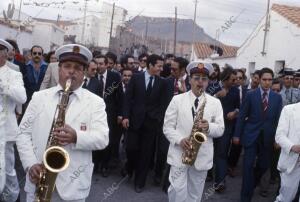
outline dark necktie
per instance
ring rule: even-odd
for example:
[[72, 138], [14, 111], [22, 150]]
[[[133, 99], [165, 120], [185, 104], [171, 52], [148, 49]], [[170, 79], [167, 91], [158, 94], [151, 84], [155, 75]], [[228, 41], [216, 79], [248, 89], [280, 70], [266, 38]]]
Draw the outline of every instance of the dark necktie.
[[87, 88], [87, 78], [85, 78], [84, 81], [83, 86], [81, 87], [86, 88]]
[[195, 118], [197, 112], [197, 108], [199, 103], [199, 98], [197, 97], [194, 102], [194, 107], [192, 107], [192, 111], [193, 119]]
[[199, 98], [197, 97], [195, 100], [194, 104], [195, 108], [195, 112], [197, 110], [199, 102]]
[[148, 96], [151, 94], [152, 90], [152, 86], [153, 76], [150, 76], [150, 79], [147, 86], [146, 93]]
[[263, 95], [262, 101], [263, 107], [263, 109], [264, 115], [268, 107], [267, 92], [264, 92]]
[[100, 81], [99, 79], [100, 87], [100, 91], [99, 94], [100, 92], [100, 97], [103, 98], [104, 82], [103, 80], [104, 76], [102, 75], [100, 75]]

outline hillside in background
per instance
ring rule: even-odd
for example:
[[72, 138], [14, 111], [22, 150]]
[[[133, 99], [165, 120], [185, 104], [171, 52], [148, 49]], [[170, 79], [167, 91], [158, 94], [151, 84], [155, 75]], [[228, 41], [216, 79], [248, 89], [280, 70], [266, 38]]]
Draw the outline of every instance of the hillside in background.
[[[147, 37], [151, 37], [161, 39], [171, 40], [174, 39], [174, 18], [149, 17], [142, 16], [138, 16], [129, 21], [129, 25], [133, 33], [140, 36], [145, 36], [146, 32], [147, 20], [148, 22], [148, 28]], [[192, 38], [193, 26], [193, 20], [189, 19], [177, 19], [177, 41], [188, 42], [192, 42], [193, 36]], [[203, 28], [196, 25], [195, 34], [195, 42], [214, 43], [214, 39], [204, 32]]]

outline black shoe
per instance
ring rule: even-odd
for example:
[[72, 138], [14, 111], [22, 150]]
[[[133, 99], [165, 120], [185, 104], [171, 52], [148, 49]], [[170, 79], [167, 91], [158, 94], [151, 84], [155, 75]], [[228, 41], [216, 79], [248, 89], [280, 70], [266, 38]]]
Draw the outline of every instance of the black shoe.
[[211, 175], [207, 175], [206, 182], [210, 182], [214, 179], [213, 178]]
[[268, 192], [266, 191], [260, 191], [259, 195], [260, 193], [260, 196], [265, 197], [269, 196], [268, 195]]
[[106, 177], [105, 178], [109, 176], [109, 172], [107, 168], [103, 168], [102, 167], [101, 172], [102, 177]]
[[129, 171], [125, 168], [122, 168], [121, 171], [121, 176], [124, 177], [128, 176], [129, 181], [131, 179], [133, 175], [133, 171]]
[[94, 166], [93, 170], [93, 174], [97, 174], [98, 172], [99, 167], [98, 166]]
[[155, 186], [160, 186], [161, 182], [161, 177], [157, 176], [154, 176], [153, 181]]
[[218, 193], [223, 193], [225, 191], [226, 187], [224, 183], [225, 182], [222, 182], [218, 184], [216, 183], [214, 183], [213, 186], [214, 190]]
[[136, 193], [140, 193], [143, 192], [144, 188], [139, 186], [135, 186], [135, 191]]

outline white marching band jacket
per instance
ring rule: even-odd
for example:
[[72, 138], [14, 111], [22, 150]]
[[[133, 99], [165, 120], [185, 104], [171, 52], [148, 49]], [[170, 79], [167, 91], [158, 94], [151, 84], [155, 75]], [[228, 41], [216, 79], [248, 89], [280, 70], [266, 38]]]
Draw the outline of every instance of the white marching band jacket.
[[18, 128], [15, 110], [18, 105], [25, 103], [26, 99], [26, 94], [21, 73], [11, 69], [6, 64], [0, 68], [0, 193], [4, 187], [5, 181], [5, 145], [6, 141], [15, 141], [19, 130]]
[[[56, 181], [56, 188], [61, 198], [65, 200], [77, 200], [87, 198], [91, 185], [93, 168], [92, 157], [92, 150], [100, 150], [105, 148], [108, 144], [108, 133], [107, 116], [105, 110], [105, 103], [102, 99], [85, 89], [79, 87], [70, 97], [70, 103], [67, 109], [65, 122], [77, 131], [77, 143], [64, 146], [70, 157], [70, 163], [67, 169], [58, 174]], [[42, 157], [44, 153], [56, 107], [59, 102], [59, 90], [62, 89], [59, 85], [55, 87], [37, 92], [33, 96], [20, 125], [20, 134], [17, 140], [17, 146], [24, 169], [28, 169], [36, 163], [42, 163]], [[26, 177], [25, 191], [31, 193], [35, 192], [35, 185], [28, 180], [28, 173]]]
[[[193, 122], [192, 108], [194, 105], [194, 101], [196, 97], [192, 94], [192, 91], [188, 91], [188, 92], [174, 96], [166, 111], [165, 116], [164, 122], [163, 131], [170, 143], [167, 160], [168, 164], [178, 167], [185, 167], [186, 165], [182, 163], [182, 155], [183, 151], [180, 145], [180, 141], [184, 138], [189, 137], [193, 126], [194, 120]], [[224, 129], [223, 110], [220, 102], [217, 98], [213, 97], [206, 93], [205, 92], [206, 100], [206, 105], [204, 109], [204, 113], [203, 118], [209, 122], [209, 131], [207, 141], [201, 145], [194, 165], [197, 170], [208, 170], [212, 167], [213, 161], [213, 138], [219, 137], [223, 135]], [[203, 96], [200, 96], [200, 102], [198, 108], [200, 107], [203, 101]]]
[[296, 164], [299, 159], [299, 154], [292, 152], [291, 149], [293, 145], [299, 145], [300, 143], [300, 135], [299, 137], [300, 126], [299, 122], [300, 118], [300, 103], [296, 103], [298, 104], [291, 104], [284, 107], [281, 113], [281, 114], [277, 128], [275, 139], [275, 141], [279, 144], [281, 148], [281, 152], [277, 167], [279, 171], [284, 172], [291, 173], [294, 168]]

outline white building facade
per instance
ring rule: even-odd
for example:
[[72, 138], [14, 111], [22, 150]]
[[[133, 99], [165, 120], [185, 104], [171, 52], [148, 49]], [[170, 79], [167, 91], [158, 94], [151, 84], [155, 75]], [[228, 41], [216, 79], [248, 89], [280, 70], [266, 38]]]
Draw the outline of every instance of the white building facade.
[[16, 40], [18, 44], [19, 48], [21, 52], [22, 53], [24, 49], [30, 49], [32, 45], [33, 37], [32, 31], [29, 29], [20, 30], [19, 27], [10, 23], [5, 23], [4, 21], [0, 20], [0, 38], [5, 39], [9, 39]]
[[[86, 45], [90, 45], [99, 46], [99, 42], [101, 39], [99, 29], [100, 31], [100, 18], [96, 16], [92, 15], [88, 15], [90, 16], [86, 16], [85, 23], [84, 23], [84, 18], [80, 18], [73, 20], [71, 25], [70, 25], [65, 28], [66, 32], [66, 35], [76, 35], [76, 42], [79, 43]], [[84, 31], [83, 28], [84, 24], [86, 25], [85, 26]]]
[[54, 24], [53, 23], [39, 22], [36, 21], [34, 24], [33, 31], [33, 41], [32, 41], [34, 45], [40, 45], [44, 50], [44, 52], [47, 52], [55, 50], [59, 47], [64, 44], [64, 39], [65, 31]]
[[[247, 74], [251, 73], [264, 67], [268, 67], [272, 69], [277, 73], [284, 68], [300, 69], [300, 57], [297, 55], [300, 51], [300, 21], [298, 17], [300, 14], [300, 7], [296, 7], [274, 4], [271, 9], [268, 30], [265, 37], [265, 25], [266, 19], [264, 18], [249, 37], [239, 49], [237, 52], [236, 65], [240, 67], [244, 67], [248, 69]], [[265, 38], [265, 50], [263, 50], [264, 38]]]

